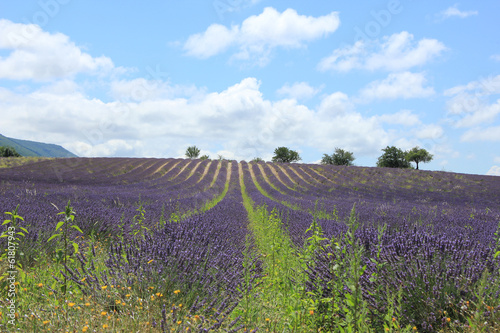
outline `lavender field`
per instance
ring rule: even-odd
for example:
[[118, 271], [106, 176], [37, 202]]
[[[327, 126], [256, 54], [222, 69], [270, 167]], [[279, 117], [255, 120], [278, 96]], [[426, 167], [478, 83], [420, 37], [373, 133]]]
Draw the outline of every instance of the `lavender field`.
[[0, 228], [1, 267], [0, 332], [9, 332], [408, 332], [500, 332], [500, 177], [400, 169], [182, 159], [72, 158], [25, 160], [24, 164], [0, 160], [0, 206], [5, 222]]

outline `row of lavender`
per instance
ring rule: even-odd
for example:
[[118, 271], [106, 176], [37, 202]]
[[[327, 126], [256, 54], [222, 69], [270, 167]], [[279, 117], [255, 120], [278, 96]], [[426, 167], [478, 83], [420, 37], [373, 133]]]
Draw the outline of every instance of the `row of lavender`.
[[[303, 245], [307, 228], [312, 224], [314, 209], [323, 208], [331, 212], [335, 206], [337, 218], [318, 220], [327, 238], [336, 237], [338, 242], [341, 234], [346, 232], [348, 216], [354, 204], [358, 222], [363, 226], [356, 231], [356, 237], [364, 247], [366, 270], [361, 281], [364, 294], [370, 305], [371, 313], [386, 313], [389, 295], [396, 295], [401, 287], [404, 296], [402, 316], [407, 323], [417, 326], [422, 331], [432, 332], [442, 325], [443, 310], [457, 320], [465, 321], [464, 314], [460, 309], [468, 301], [477, 301], [474, 288], [485, 271], [491, 272], [488, 283], [499, 283], [500, 258], [494, 260], [495, 244], [494, 234], [500, 223], [500, 180], [496, 177], [473, 176], [387, 169], [377, 170], [321, 166], [252, 164], [245, 166], [245, 184], [252, 183], [251, 168], [259, 185], [273, 200], [263, 196], [256, 188], [248, 187], [254, 201], [280, 210], [291, 238], [298, 248]], [[310, 265], [310, 290], [323, 290], [325, 297], [333, 292], [330, 282], [336, 278], [332, 270], [332, 249], [327, 245], [324, 252], [319, 254], [316, 262]], [[499, 300], [498, 289], [491, 288], [490, 298]], [[387, 225], [387, 229], [382, 233], [377, 226]]]
[[[88, 234], [93, 227], [92, 223], [100, 220], [98, 232], [106, 233], [110, 240], [106, 272], [97, 272], [92, 263], [92, 268], [86, 268], [84, 262], [89, 259], [81, 257], [82, 267], [67, 269], [66, 275], [88, 295], [98, 295], [103, 286], [110, 285], [130, 286], [138, 290], [148, 290], [152, 286], [163, 293], [171, 294], [175, 290], [182, 294], [183, 309], [174, 306], [171, 310], [187, 316], [195, 314], [203, 320], [199, 327], [200, 332], [218, 328], [224, 325], [236, 332], [238, 319], [228, 324], [228, 315], [237, 305], [245, 288], [249, 288], [260, 272], [259, 262], [250, 249], [252, 241], [247, 228], [247, 213], [243, 205], [238, 179], [237, 163], [209, 161], [134, 159], [82, 159], [72, 164], [72, 171], [57, 175], [52, 172], [60, 161], [47, 161], [0, 171], [2, 181], [0, 207], [5, 211], [13, 210], [16, 205], [20, 205], [19, 214], [25, 217], [23, 225], [31, 231], [24, 241], [22, 251], [29, 255], [29, 245], [34, 251], [43, 252], [40, 247], [53, 231], [57, 211], [50, 203], [55, 203], [62, 208], [69, 198], [77, 213], [76, 223]], [[130, 221], [137, 212], [137, 204], [144, 206], [146, 221], [153, 221], [148, 231], [141, 237], [127, 237], [121, 241], [117, 234], [127, 234], [127, 228], [131, 228]], [[160, 226], [156, 225], [164, 215], [178, 212], [195, 212], [184, 219], [166, 223]], [[200, 209], [206, 202], [223, 193], [227, 180], [229, 187], [223, 199], [214, 207], [200, 214]], [[243, 267], [244, 260], [252, 260], [252, 265], [248, 264]]]
[[[397, 225], [404, 220], [446, 232], [471, 234], [481, 238], [486, 234], [493, 235], [498, 221], [500, 201], [500, 180], [496, 177], [488, 177], [472, 176], [461, 176], [465, 179], [456, 179], [457, 175], [446, 173], [434, 173], [434, 177], [424, 176], [414, 173], [415, 184], [412, 188], [390, 185], [381, 176], [370, 183], [347, 184], [347, 179], [343, 183], [339, 177], [326, 172], [330, 168], [323, 166], [324, 179], [312, 170], [318, 166], [296, 165], [275, 167], [278, 177], [268, 170], [274, 167], [269, 165], [257, 166], [253, 163], [252, 168], [261, 187], [278, 201], [285, 201], [304, 211], [313, 211], [316, 204], [317, 209], [324, 209], [331, 212], [336, 206], [338, 215], [343, 221], [347, 218], [354, 203], [364, 208], [358, 212], [362, 221], [372, 225], [384, 224]], [[294, 169], [301, 175], [292, 179], [300, 186], [291, 189], [280, 181], [288, 178], [280, 168], [288, 170], [289, 176]], [[439, 190], [439, 183], [448, 188], [451, 181], [455, 189], [451, 192], [424, 190], [430, 186]], [[400, 170], [385, 169], [386, 173], [400, 173], [403, 179], [411, 173], [405, 173]], [[261, 174], [262, 169], [265, 173], [267, 178], [274, 188], [270, 186]], [[359, 168], [361, 176], [365, 168]], [[336, 183], [327, 180], [336, 178]], [[425, 183], [421, 182], [422, 178], [428, 179]], [[345, 168], [352, 173], [353, 168]], [[330, 172], [337, 170], [332, 166]], [[476, 228], [472, 225], [480, 222]], [[443, 180], [432, 180], [439, 177]], [[307, 173], [300, 169], [306, 169]]]
[[[127, 280], [127, 284], [143, 285], [144, 290], [149, 282], [161, 290], [173, 291], [177, 289], [185, 295], [183, 299], [189, 309], [190, 314], [203, 314], [202, 318], [210, 319], [211, 326], [204, 329], [199, 328], [202, 332], [219, 329], [222, 325], [235, 332], [244, 326], [238, 324], [238, 318], [229, 323], [229, 315], [238, 304], [246, 288], [251, 288], [255, 280], [260, 276], [261, 270], [256, 254], [250, 252], [251, 240], [247, 227], [248, 221], [247, 213], [243, 205], [238, 179], [238, 166], [233, 161], [230, 165], [230, 175], [228, 191], [222, 200], [213, 208], [203, 213], [191, 216], [178, 223], [170, 223], [148, 235], [144, 240], [134, 240], [131, 244], [119, 243], [112, 246], [108, 266], [113, 270], [108, 279], [114, 282]], [[136, 281], [132, 277], [141, 276], [140, 280]], [[180, 310], [174, 306], [171, 311]], [[244, 259], [249, 260], [244, 267]], [[249, 278], [244, 284], [245, 276]], [[122, 254], [126, 253], [126, 259]]]
[[[49, 246], [46, 241], [52, 233], [58, 218], [57, 214], [69, 200], [77, 213], [75, 221], [85, 233], [104, 236], [120, 229], [124, 235], [130, 234], [133, 227], [134, 216], [141, 213], [136, 210], [142, 205], [145, 225], [150, 228], [168, 220], [174, 213], [179, 215], [200, 209], [206, 202], [221, 194], [225, 186], [227, 171], [227, 164], [217, 162], [168, 159], [64, 159], [45, 161], [23, 166], [0, 170], [0, 208], [2, 212], [11, 211], [19, 204], [19, 213], [31, 228], [24, 245], [29, 247], [25, 253], [37, 253], [39, 248]], [[208, 166], [207, 173], [203, 173]]]

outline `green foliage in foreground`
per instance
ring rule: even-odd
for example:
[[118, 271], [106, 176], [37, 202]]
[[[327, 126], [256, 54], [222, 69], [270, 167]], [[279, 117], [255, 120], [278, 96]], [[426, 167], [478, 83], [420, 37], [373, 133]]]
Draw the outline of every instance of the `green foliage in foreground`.
[[[266, 206], [256, 207], [247, 194], [242, 178], [240, 178], [244, 206], [247, 210], [253, 236], [247, 239], [243, 266], [244, 280], [240, 288], [242, 299], [230, 315], [232, 319], [240, 316], [244, 326], [271, 332], [417, 332], [417, 327], [401, 327], [402, 302], [403, 292], [401, 288], [395, 293], [389, 294], [387, 307], [380, 313], [370, 313], [367, 301], [361, 292], [360, 282], [367, 269], [362, 260], [366, 250], [355, 235], [360, 226], [354, 205], [348, 219], [344, 221], [347, 227], [345, 232], [330, 239], [326, 238], [317, 219], [322, 213], [312, 212], [313, 220], [302, 248], [294, 247], [285, 228], [287, 217], [275, 209], [269, 211]], [[75, 213], [69, 203], [61, 214], [64, 219], [57, 223], [52, 239], [60, 239], [54, 251], [40, 252], [31, 265], [15, 266], [16, 281], [13, 285], [16, 296], [16, 312], [10, 317], [8, 295], [11, 275], [4, 265], [0, 266], [1, 313], [0, 324], [7, 325], [12, 319], [22, 332], [187, 332], [197, 332], [200, 324], [206, 329], [210, 323], [202, 324], [203, 317], [188, 311], [190, 286], [177, 286], [167, 293], [158, 289], [154, 282], [141, 279], [137, 276], [125, 277], [112, 283], [100, 281], [100, 287], [87, 294], [80, 286], [86, 284], [87, 276], [77, 280], [61, 280], [61, 262], [74, 271], [90, 272], [95, 279], [109, 269], [106, 265], [110, 240], [93, 234], [73, 237], [68, 232], [74, 225]], [[467, 320], [466, 324], [446, 321], [450, 318], [447, 313], [441, 313], [445, 324], [438, 332], [499, 332], [500, 328], [494, 320], [500, 321], [498, 313], [486, 323], [485, 314], [500, 301], [485, 298], [485, 291], [494, 287], [488, 284], [489, 274], [486, 270], [479, 282], [473, 287], [477, 302], [466, 302], [457, 310]], [[332, 294], [326, 294], [319, 288], [307, 292], [308, 270], [321, 252], [331, 257], [329, 269], [333, 277], [326, 285]], [[10, 234], [6, 231], [0, 237], [10, 238], [22, 249], [22, 240], [29, 231], [17, 208], [12, 212], [8, 212], [4, 224], [21, 231]], [[251, 259], [255, 251], [259, 252], [264, 270], [263, 275], [256, 284], [251, 283], [250, 276], [255, 264]], [[380, 255], [385, 226], [379, 226], [377, 252]], [[139, 206], [134, 221], [140, 227], [144, 213], [143, 208]], [[500, 228], [495, 234], [496, 249], [495, 257], [500, 256]], [[377, 254], [372, 260], [381, 271], [388, 264], [379, 262]], [[383, 277], [375, 273], [368, 278], [374, 283]], [[386, 290], [376, 290], [378, 294], [388, 293]], [[143, 238], [143, 233], [137, 233], [136, 237]], [[2, 263], [6, 262], [6, 257], [2, 256]]]

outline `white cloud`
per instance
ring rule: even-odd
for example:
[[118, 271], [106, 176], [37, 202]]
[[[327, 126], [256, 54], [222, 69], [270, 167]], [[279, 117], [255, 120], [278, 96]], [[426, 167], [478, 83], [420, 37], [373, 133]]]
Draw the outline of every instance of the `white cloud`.
[[374, 81], [370, 83], [360, 91], [360, 102], [367, 102], [379, 99], [393, 99], [402, 98], [406, 99], [411, 98], [420, 98], [432, 96], [435, 92], [432, 87], [424, 87], [426, 80], [425, 75], [422, 73], [400, 72], [402, 73], [390, 73], [386, 79]]
[[84, 52], [70, 40], [68, 36], [61, 33], [49, 33], [42, 30], [38, 25], [14, 23], [5, 19], [0, 19], [0, 49], [12, 50], [10, 54], [5, 57], [0, 57], [0, 79], [46, 81], [56, 79], [72, 77], [78, 73], [97, 74], [108, 73], [115, 69], [113, 62], [106, 56], [94, 57]]
[[307, 99], [311, 98], [320, 92], [322, 88], [315, 88], [311, 86], [306, 82], [296, 82], [290, 86], [287, 82], [284, 86], [277, 90], [277, 94], [283, 96], [287, 96], [298, 100]]
[[481, 128], [477, 127], [469, 130], [464, 133], [461, 137], [461, 141], [468, 142], [482, 141], [493, 142], [500, 142], [500, 126], [492, 126], [494, 127]]
[[493, 163], [499, 163], [500, 165], [500, 156], [496, 156], [498, 157], [495, 157], [493, 161], [495, 162]]
[[230, 28], [217, 24], [213, 24], [204, 32], [190, 36], [183, 47], [187, 55], [202, 58], [207, 58], [223, 52], [232, 46], [237, 46], [238, 50], [233, 56], [234, 59], [245, 60], [255, 60], [261, 65], [265, 65], [269, 60], [270, 52], [277, 47], [290, 48], [297, 48], [304, 47], [306, 42], [314, 40], [332, 33], [338, 28], [340, 22], [337, 11], [324, 16], [316, 17], [300, 15], [293, 9], [288, 9], [281, 13], [268, 6], [261, 14], [249, 17], [243, 21], [241, 25], [234, 25]]
[[490, 105], [485, 105], [478, 103], [476, 108], [470, 113], [466, 114], [461, 118], [454, 122], [455, 127], [471, 127], [479, 125], [485, 123], [490, 123], [494, 121], [500, 113], [500, 100], [498, 100], [497, 103]]
[[450, 118], [451, 123], [458, 127], [473, 127], [485, 123], [490, 123], [494, 121], [500, 113], [500, 98], [493, 102], [489, 96], [500, 94], [500, 75], [497, 75], [470, 82], [466, 85], [456, 86], [446, 90], [443, 95], [451, 97], [446, 104], [447, 112]]
[[402, 110], [393, 114], [384, 114], [378, 117], [379, 120], [384, 123], [399, 125], [408, 126], [413, 126], [417, 125], [421, 123], [419, 117], [410, 110]]
[[322, 71], [331, 70], [345, 72], [355, 69], [396, 71], [406, 70], [416, 66], [420, 66], [425, 64], [442, 53], [446, 48], [444, 44], [435, 39], [422, 39], [417, 43], [413, 42], [414, 36], [405, 31], [384, 37], [382, 41], [376, 40], [370, 42], [362, 41], [358, 41], [353, 45], [337, 49], [333, 51], [332, 55], [321, 60], [317, 68]]
[[470, 16], [478, 15], [478, 11], [473, 10], [467, 11], [462, 11], [458, 9], [458, 4], [452, 5], [454, 6], [449, 7], [437, 15], [439, 19], [444, 20], [452, 17], [465, 18], [469, 17]]
[[320, 105], [318, 109], [318, 114], [326, 118], [330, 118], [345, 114], [354, 110], [353, 103], [349, 99], [348, 95], [344, 93], [340, 92], [336, 92], [324, 97], [322, 100]]
[[426, 124], [428, 125], [424, 125], [419, 128], [415, 130], [416, 137], [420, 139], [428, 139], [435, 140], [440, 138], [444, 135], [444, 131], [442, 127], [438, 125], [434, 124]]
[[207, 152], [223, 152], [226, 157], [246, 160], [259, 156], [266, 158], [279, 144], [294, 147], [312, 147], [329, 150], [339, 145], [358, 154], [372, 154], [390, 142], [390, 137], [376, 117], [367, 117], [355, 111], [353, 105], [348, 96], [340, 92], [325, 96], [316, 110], [299, 103], [294, 99], [271, 101], [263, 98], [259, 80], [249, 77], [219, 92], [199, 92], [195, 98], [173, 97], [160, 94], [137, 100], [107, 103], [95, 98], [89, 99], [75, 86], [76, 90], [64, 89], [65, 83], [49, 85], [29, 93], [21, 93], [0, 87], [0, 115], [2, 119], [2, 134], [13, 137], [60, 144], [81, 156], [146, 156], [167, 157], [176, 156], [189, 145], [195, 144]]
[[229, 29], [222, 25], [218, 24], [212, 24], [205, 32], [193, 35], [190, 36], [184, 45], [187, 55], [202, 58], [208, 58], [224, 51], [233, 43], [238, 39], [239, 27], [235, 26]]
[[493, 54], [495, 55], [491, 55], [490, 57], [492, 60], [500, 62], [500, 54]]
[[499, 176], [500, 176], [500, 166], [495, 165], [491, 167], [486, 174], [486, 175]]
[[110, 82], [111, 95], [114, 99], [122, 101], [142, 101], [160, 99], [179, 97], [189, 97], [198, 95], [204, 92], [194, 86], [171, 85], [166, 82], [158, 80], [149, 80], [141, 78], [131, 80], [123, 80]]
[[135, 140], [129, 140], [113, 139], [107, 141], [103, 143], [92, 145], [87, 142], [78, 141], [78, 142], [68, 144], [67, 147], [69, 150], [74, 152], [79, 156], [126, 156], [133, 153], [135, 147], [140, 147], [141, 145], [139, 141]]
[[500, 75], [495, 76], [490, 76], [486, 78], [482, 78], [476, 81], [472, 81], [465, 85], [456, 86], [449, 89], [445, 90], [444, 95], [449, 96], [457, 95], [463, 93], [468, 93], [473, 92], [475, 96], [481, 97], [482, 96], [488, 96], [494, 94], [500, 94]]

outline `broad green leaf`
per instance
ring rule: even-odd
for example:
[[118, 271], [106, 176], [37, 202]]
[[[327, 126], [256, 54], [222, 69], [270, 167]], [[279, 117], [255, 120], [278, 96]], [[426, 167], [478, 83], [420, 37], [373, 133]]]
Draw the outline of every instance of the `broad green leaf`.
[[83, 234], [83, 231], [76, 225], [72, 225], [71, 228], [73, 228], [79, 231], [79, 232]]
[[51, 236], [47, 241], [48, 242], [53, 239], [57, 237], [61, 236], [61, 234], [55, 234]]
[[72, 243], [72, 244], [74, 248], [75, 253], [79, 252], [78, 249], [79, 251], [79, 247], [77, 243], [75, 242]]
[[20, 229], [27, 233], [29, 233], [28, 230], [22, 227], [19, 227]]
[[58, 231], [60, 227], [62, 227], [63, 226], [65, 222], [63, 221], [62, 221], [58, 222], [58, 224], [56, 225], [56, 229], [54, 230]]

